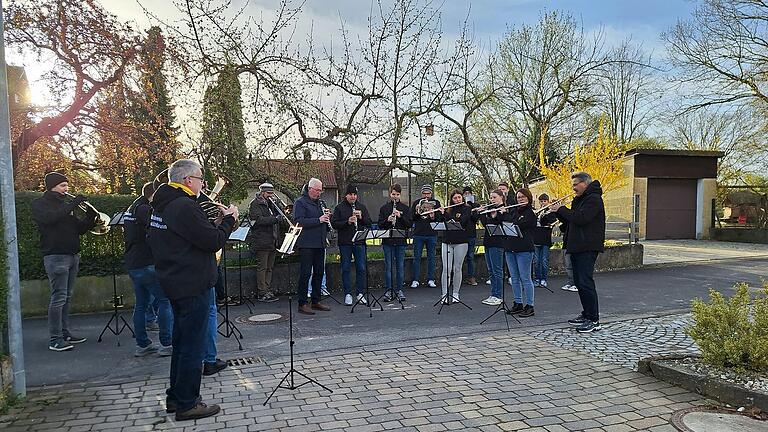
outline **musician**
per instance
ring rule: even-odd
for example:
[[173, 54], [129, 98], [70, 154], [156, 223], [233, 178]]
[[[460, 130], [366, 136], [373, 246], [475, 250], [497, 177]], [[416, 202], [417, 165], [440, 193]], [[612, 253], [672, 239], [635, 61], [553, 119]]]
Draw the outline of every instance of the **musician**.
[[522, 317], [529, 317], [534, 315], [534, 288], [531, 273], [534, 249], [533, 236], [537, 219], [532, 208], [532, 193], [526, 188], [521, 188], [516, 193], [516, 199], [518, 206], [510, 209], [510, 221], [519, 228], [520, 236], [507, 236], [504, 246], [506, 263], [509, 270], [514, 299], [513, 305], [509, 313], [518, 315]]
[[504, 197], [504, 201], [505, 205], [511, 205], [515, 204], [515, 198], [514, 196], [510, 196], [509, 192], [510, 188], [508, 183], [506, 182], [500, 182], [498, 185], [498, 189], [502, 191]]
[[422, 198], [413, 202], [411, 208], [414, 223], [413, 238], [413, 260], [411, 288], [418, 288], [420, 276], [420, 268], [423, 249], [426, 247], [427, 257], [427, 285], [432, 288], [436, 288], [435, 277], [435, 254], [437, 242], [437, 234], [431, 226], [430, 223], [435, 221], [436, 213], [432, 212], [423, 216], [420, 214], [431, 209], [437, 209], [441, 206], [440, 201], [433, 197], [433, 190], [431, 185], [426, 184], [421, 187]]
[[[441, 284], [444, 302], [447, 303], [448, 278], [451, 277], [452, 289], [452, 296], [454, 301], [459, 301], [459, 293], [462, 281], [462, 265], [468, 249], [468, 228], [471, 223], [471, 207], [465, 204], [462, 192], [457, 189], [451, 192], [449, 199], [450, 205], [455, 205], [454, 207], [440, 208], [440, 219], [445, 222], [452, 221], [456, 222], [461, 226], [461, 230], [445, 230], [443, 238], [443, 244], [441, 248], [442, 269]], [[449, 275], [449, 268], [452, 274]]]
[[71, 350], [74, 344], [86, 342], [86, 338], [74, 336], [69, 327], [69, 308], [79, 267], [80, 235], [84, 234], [96, 226], [97, 213], [88, 206], [83, 220], [73, 215], [73, 210], [86, 200], [83, 195], [78, 195], [70, 201], [65, 200], [68, 189], [68, 180], [64, 175], [57, 172], [50, 172], [45, 175], [44, 180], [46, 190], [42, 197], [36, 199], [31, 203], [32, 215], [40, 233], [40, 247], [51, 290], [51, 294], [48, 311], [49, 349], [58, 352]]
[[345, 305], [352, 305], [354, 301], [351, 292], [351, 278], [350, 278], [352, 259], [354, 257], [356, 272], [356, 295], [362, 304], [367, 304], [363, 294], [366, 282], [366, 248], [365, 239], [353, 243], [353, 238], [358, 230], [370, 228], [372, 222], [366, 206], [358, 201], [358, 188], [354, 185], [348, 185], [345, 192], [345, 199], [335, 207], [331, 220], [332, 226], [338, 233], [338, 244], [340, 255], [343, 285], [345, 296]]
[[249, 241], [250, 248], [254, 253], [256, 260], [256, 278], [255, 296], [258, 302], [273, 302], [278, 300], [271, 289], [272, 274], [277, 250], [280, 246], [281, 238], [280, 224], [282, 217], [274, 201], [274, 186], [270, 183], [264, 182], [259, 187], [259, 193], [251, 202], [249, 206], [249, 215], [251, 226]]
[[[504, 236], [494, 236], [489, 233], [489, 225], [498, 226], [504, 222], [509, 220], [509, 212], [505, 209], [500, 209], [485, 213], [480, 216], [480, 221], [485, 228], [483, 242], [488, 269], [491, 287], [490, 296], [481, 303], [493, 306], [497, 306], [502, 303], [503, 290], [504, 242]], [[490, 193], [490, 204], [488, 210], [503, 207], [505, 202], [505, 198], [502, 190], [496, 189]]]
[[467, 285], [474, 286], [478, 286], [475, 275], [475, 262], [476, 250], [477, 232], [476, 225], [480, 218], [479, 211], [474, 211], [472, 210], [480, 207], [473, 194], [471, 186], [465, 186], [462, 192], [466, 205], [470, 207], [470, 222], [468, 225], [467, 230], [468, 250], [465, 258], [465, 262], [467, 266], [467, 277], [466, 281]]
[[598, 299], [593, 276], [595, 263], [599, 253], [604, 251], [605, 231], [605, 224], [606, 218], [600, 183], [585, 172], [576, 172], [571, 175], [572, 188], [576, 195], [570, 209], [558, 203], [551, 206], [552, 210], [569, 222], [566, 234], [567, 251], [571, 256], [574, 282], [578, 288], [578, 292], [583, 309], [581, 314], [568, 322], [573, 325], [577, 325], [577, 331], [583, 333], [600, 330]]
[[[330, 215], [324, 212], [320, 204], [320, 196], [323, 190], [323, 184], [318, 178], [311, 178], [308, 183], [305, 193], [294, 203], [294, 222], [303, 228], [296, 242], [295, 247], [298, 251], [300, 259], [300, 271], [298, 283], [298, 312], [303, 314], [314, 315], [314, 310], [329, 311], [329, 307], [320, 303], [321, 295], [321, 285], [324, 274], [325, 249], [330, 220]], [[307, 301], [308, 284], [311, 276], [312, 287], [311, 306]]]
[[154, 257], [157, 274], [164, 292], [170, 300], [174, 315], [173, 332], [173, 353], [171, 357], [170, 385], [166, 393], [166, 412], [176, 412], [176, 421], [189, 420], [213, 416], [221, 410], [217, 405], [207, 405], [201, 401], [200, 394], [201, 375], [209, 330], [209, 307], [217, 277], [216, 251], [223, 248], [239, 216], [237, 207], [231, 205], [222, 211], [221, 224], [213, 225], [196, 200], [203, 187], [204, 179], [201, 167], [196, 161], [181, 158], [171, 165], [168, 173], [169, 183], [161, 185], [154, 194], [152, 203], [154, 210], [151, 218], [148, 240]]
[[[407, 243], [405, 237], [389, 238], [382, 239], [382, 246], [384, 253], [385, 290], [384, 301], [393, 301], [396, 294], [400, 301], [405, 301], [403, 290], [405, 248]], [[412, 223], [409, 207], [400, 201], [402, 189], [400, 184], [396, 183], [391, 185], [389, 191], [390, 201], [382, 206], [379, 211], [378, 224], [379, 229], [397, 229], [407, 232]], [[393, 286], [392, 279], [392, 261], [394, 257], [396, 272], [396, 291]]]
[[548, 266], [550, 251], [552, 244], [552, 224], [557, 221], [557, 216], [548, 207], [550, 203], [549, 197], [545, 192], [538, 197], [540, 205], [540, 210], [537, 216], [537, 224], [534, 233], [534, 245], [535, 249], [534, 258], [534, 285], [537, 286], [547, 287], [548, 270]]
[[[152, 182], [147, 182], [142, 189], [142, 194], [129, 207], [125, 213], [123, 234], [125, 245], [125, 253], [124, 258], [126, 269], [134, 287], [135, 301], [133, 316], [136, 343], [137, 347], [133, 356], [142, 357], [156, 352], [161, 356], [172, 356], [172, 337], [171, 333], [173, 318], [170, 302], [161, 288], [156, 272], [152, 253], [146, 238], [152, 211], [150, 202], [155, 191]], [[161, 347], [154, 345], [148, 336], [146, 326], [147, 308], [151, 308], [150, 297], [154, 297], [157, 307], [158, 328]]]

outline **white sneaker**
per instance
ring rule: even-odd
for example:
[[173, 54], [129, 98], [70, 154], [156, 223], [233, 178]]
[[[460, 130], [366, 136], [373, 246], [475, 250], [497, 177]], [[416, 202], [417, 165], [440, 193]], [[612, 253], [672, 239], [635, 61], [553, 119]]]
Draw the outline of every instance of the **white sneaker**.
[[486, 285], [491, 285], [491, 280], [489, 279], [485, 281]]
[[325, 288], [321, 288], [321, 296], [330, 296], [330, 295], [329, 291]]
[[566, 291], [570, 291], [570, 289], [571, 285], [567, 284], [566, 284], [562, 286], [561, 289], [562, 290]]
[[352, 305], [353, 303], [353, 299], [351, 294], [346, 294], [344, 302], [345, 305]]
[[539, 280], [539, 285], [542, 287], [547, 287], [547, 281], [545, 280], [541, 280], [540, 282]]
[[453, 296], [453, 300], [454, 302], [458, 302], [460, 301], [459, 296], [458, 294], [454, 294]]
[[364, 296], [363, 294], [358, 294], [356, 298], [356, 299], [360, 304], [367, 305], [367, 301]]
[[427, 284], [430, 288], [436, 288], [437, 286], [434, 280], [429, 280]]
[[490, 305], [497, 305], [501, 303], [501, 300], [497, 298], [494, 296], [489, 296], [488, 298], [482, 301], [483, 304]]
[[410, 288], [418, 288], [419, 284], [419, 282], [415, 280], [413, 282], [412, 280], [412, 284], [411, 282]]
[[574, 285], [570, 285], [570, 287], [569, 291], [576, 292], [578, 292], [578, 288]]

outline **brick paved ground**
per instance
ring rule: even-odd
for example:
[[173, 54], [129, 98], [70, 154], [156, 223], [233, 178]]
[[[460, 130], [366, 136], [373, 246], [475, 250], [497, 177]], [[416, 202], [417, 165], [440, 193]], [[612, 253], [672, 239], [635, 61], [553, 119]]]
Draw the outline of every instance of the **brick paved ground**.
[[[571, 351], [528, 335], [531, 330], [390, 344], [352, 350], [331, 351], [318, 358], [298, 357], [298, 368], [333, 389], [332, 395], [311, 384], [294, 391], [280, 390], [266, 408], [261, 404], [285, 372], [288, 362], [230, 367], [214, 378], [204, 377], [203, 400], [221, 404], [224, 411], [219, 416], [194, 422], [177, 423], [163, 411], [165, 376], [160, 376], [124, 383], [79, 388], [70, 386], [33, 390], [26, 404], [0, 419], [0, 429], [11, 431], [46, 430], [68, 431], [105, 430], [143, 431], [148, 430], [206, 430], [375, 431], [379, 430], [418, 431], [463, 430], [503, 431], [513, 430], [560, 431], [572, 430], [625, 431], [635, 430], [674, 431], [668, 420], [673, 411], [705, 403], [699, 396], [581, 352]], [[610, 331], [615, 328], [618, 339], [625, 338], [627, 330], [617, 324], [596, 335], [580, 335], [553, 329], [554, 342], [584, 349], [588, 340], [610, 352]], [[548, 335], [540, 331], [535, 335], [546, 340]]]

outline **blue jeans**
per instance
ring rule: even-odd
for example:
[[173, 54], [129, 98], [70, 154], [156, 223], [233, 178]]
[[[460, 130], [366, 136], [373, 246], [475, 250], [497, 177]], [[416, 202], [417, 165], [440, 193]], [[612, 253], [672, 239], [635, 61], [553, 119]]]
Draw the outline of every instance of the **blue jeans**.
[[217, 310], [215, 289], [211, 288], [209, 293], [208, 328], [208, 332], [205, 345], [205, 355], [203, 361], [207, 363], [214, 363], [216, 359], [217, 355], [216, 340], [218, 327], [217, 322]]
[[511, 283], [513, 289], [514, 301], [523, 305], [523, 290], [525, 294], [525, 305], [534, 306], [534, 287], [531, 275], [532, 263], [534, 252], [506, 252], [505, 255], [512, 282]]
[[[403, 285], [404, 262], [406, 245], [382, 245], [384, 253], [384, 274], [385, 289], [388, 290], [393, 289], [397, 291], [402, 289]], [[396, 261], [396, 286], [392, 288], [392, 261], [393, 257]]]
[[177, 407], [177, 412], [187, 411], [196, 405], [200, 396], [200, 388], [202, 372], [202, 362], [204, 354], [209, 322], [207, 318], [210, 308], [210, 293], [206, 291], [198, 295], [170, 301], [174, 315], [173, 332], [173, 348], [170, 369], [170, 384], [167, 392], [167, 402], [175, 403]]
[[358, 295], [364, 292], [366, 281], [366, 245], [339, 245], [339, 249], [341, 257], [342, 280], [345, 295], [351, 293], [351, 277], [350, 277], [353, 255], [356, 271], [356, 291]]
[[420, 267], [423, 247], [426, 247], [427, 251], [427, 280], [435, 280], [435, 253], [437, 241], [437, 236], [413, 236], [413, 248], [414, 254], [412, 272], [412, 280], [416, 281], [420, 281]]
[[534, 269], [535, 279], [541, 281], [546, 281], [548, 276], [548, 266], [550, 250], [550, 246], [546, 245], [535, 245], [534, 265]]
[[504, 249], [497, 247], [486, 247], [485, 252], [486, 262], [489, 269], [489, 275], [491, 282], [491, 293], [490, 295], [501, 299], [503, 295], [503, 276], [504, 254]]
[[151, 306], [150, 296], [154, 296], [158, 304], [158, 314], [159, 335], [160, 343], [164, 346], [168, 346], [172, 345], [171, 329], [173, 325], [173, 316], [170, 303], [162, 289], [156, 274], [154, 264], [146, 267], [136, 269], [128, 270], [128, 274], [132, 281], [134, 287], [135, 299], [135, 305], [133, 315], [133, 322], [137, 346], [142, 347], [146, 347], [151, 343], [146, 330], [147, 317], [148, 313], [146, 308]]
[[475, 277], [475, 255], [476, 241], [477, 241], [476, 237], [468, 238], [468, 250], [465, 258], [465, 262], [467, 266], [467, 271], [466, 275], [468, 279], [469, 278]]

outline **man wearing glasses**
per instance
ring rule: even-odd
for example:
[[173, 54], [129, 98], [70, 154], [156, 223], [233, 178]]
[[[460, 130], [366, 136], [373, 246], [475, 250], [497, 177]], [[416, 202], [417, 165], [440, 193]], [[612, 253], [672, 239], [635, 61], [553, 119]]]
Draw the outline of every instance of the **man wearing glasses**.
[[606, 218], [600, 183], [585, 172], [576, 172], [571, 175], [572, 188], [576, 195], [570, 209], [558, 203], [552, 205], [551, 210], [568, 222], [568, 229], [565, 235], [566, 252], [571, 256], [574, 283], [577, 287], [583, 310], [581, 314], [575, 318], [568, 321], [571, 325], [577, 326], [577, 332], [586, 333], [601, 330], [599, 319], [598, 299], [593, 276], [595, 264], [598, 254], [604, 250]]
[[210, 299], [217, 276], [216, 251], [223, 248], [238, 219], [238, 209], [232, 205], [222, 211], [224, 217], [219, 225], [212, 224], [196, 200], [203, 186], [203, 173], [200, 165], [193, 160], [181, 159], [171, 165], [168, 172], [169, 183], [160, 185], [153, 197], [148, 239], [155, 261], [156, 272], [162, 288], [169, 299], [174, 313], [170, 375], [170, 384], [166, 394], [166, 412], [175, 414], [176, 421], [190, 420], [212, 416], [221, 411], [217, 405], [207, 405], [201, 401], [200, 394], [201, 377], [209, 322], [208, 316]]
[[278, 299], [271, 290], [271, 282], [276, 253], [280, 240], [280, 221], [282, 217], [275, 207], [275, 203], [271, 201], [274, 194], [274, 186], [270, 183], [264, 183], [259, 186], [260, 193], [251, 201], [249, 208], [249, 217], [251, 225], [251, 235], [249, 239], [250, 248], [254, 252], [256, 259], [256, 300], [262, 302], [273, 302]]
[[[330, 223], [330, 214], [324, 211], [319, 200], [323, 187], [322, 182], [316, 178], [311, 178], [308, 183], [307, 191], [294, 204], [294, 222], [303, 228], [296, 242], [295, 247], [298, 251], [300, 259], [300, 271], [297, 291], [299, 307], [298, 312], [303, 314], [314, 315], [314, 310], [329, 311], [329, 307], [320, 303], [321, 287], [324, 271], [324, 267], [326, 240]], [[311, 305], [307, 301], [307, 294], [310, 275], [312, 284]]]

